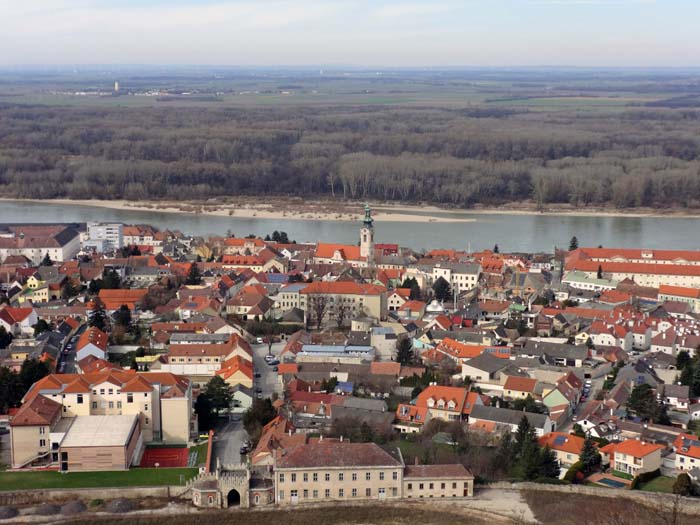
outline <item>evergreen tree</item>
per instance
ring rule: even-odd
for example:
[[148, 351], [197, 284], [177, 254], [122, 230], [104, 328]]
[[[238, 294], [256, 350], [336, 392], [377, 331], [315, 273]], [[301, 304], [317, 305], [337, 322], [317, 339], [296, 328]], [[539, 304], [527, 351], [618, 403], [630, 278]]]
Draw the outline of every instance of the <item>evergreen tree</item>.
[[597, 271], [597, 279], [603, 279], [603, 272], [602, 265], [599, 265]]
[[407, 365], [413, 362], [414, 355], [413, 350], [411, 339], [408, 337], [403, 337], [399, 340], [397, 350], [397, 362], [403, 365]]
[[34, 334], [35, 337], [44, 332], [52, 330], [52, 326], [45, 320], [40, 318], [34, 326], [33, 324]]
[[517, 429], [515, 433], [514, 453], [515, 457], [520, 456], [521, 452], [528, 442], [536, 441], [535, 434], [526, 415], [523, 415], [520, 421]]
[[21, 366], [19, 374], [19, 381], [24, 393], [37, 381], [48, 375], [49, 371], [48, 366], [44, 362], [37, 359], [26, 359]]
[[690, 478], [686, 472], [679, 474], [672, 488], [673, 494], [677, 494], [683, 496], [690, 496], [694, 494], [693, 485]]
[[696, 397], [700, 396], [700, 362], [694, 364], [693, 369], [693, 376], [691, 392], [691, 396]]
[[691, 363], [691, 358], [689, 352], [684, 349], [677, 354], [676, 359], [676, 370], [683, 370], [690, 361]]
[[556, 456], [555, 452], [550, 449], [548, 445], [541, 449], [540, 450], [539, 477], [558, 479], [560, 474], [560, 466]]
[[601, 456], [596, 447], [593, 441], [590, 437], [586, 437], [584, 441], [583, 447], [578, 460], [581, 462], [584, 472], [589, 473], [601, 463]]
[[494, 246], [493, 253], [495, 254], [499, 254], [500, 252], [498, 244], [495, 244]]
[[4, 326], [0, 326], [0, 349], [4, 349], [5, 348], [12, 342], [13, 338], [12, 334], [8, 333]]
[[53, 264], [53, 262], [50, 257], [48, 251], [43, 258], [40, 264], [42, 266], [52, 266]]
[[224, 410], [228, 410], [231, 404], [233, 397], [232, 387], [228, 384], [219, 376], [214, 376], [207, 384], [205, 388], [205, 393], [213, 410], [217, 412]]
[[114, 270], [111, 270], [104, 275], [102, 280], [103, 284], [103, 288], [108, 289], [119, 289], [121, 285], [121, 279], [118, 272]]
[[190, 267], [188, 274], [186, 278], [186, 285], [200, 285], [202, 281], [201, 273], [197, 264], [193, 263]]
[[451, 299], [451, 289], [450, 285], [443, 277], [439, 277], [434, 283], [432, 287], [435, 295], [435, 298], [440, 301], [446, 301]]
[[62, 288], [62, 296], [68, 299], [74, 297], [79, 294], [79, 289], [75, 287], [71, 280], [69, 278], [65, 283]]
[[508, 432], [501, 437], [500, 443], [495, 455], [493, 456], [492, 465], [495, 470], [502, 472], [507, 472], [512, 466], [514, 458], [512, 434]]
[[570, 241], [569, 247], [569, 251], [572, 251], [577, 249], [579, 245], [578, 242], [578, 240], [576, 236], [573, 236]]
[[404, 280], [400, 288], [406, 288], [410, 289], [409, 300], [416, 300], [420, 298], [420, 287], [417, 281], [414, 277], [409, 277]]
[[119, 309], [114, 313], [113, 317], [116, 324], [123, 327], [127, 331], [131, 328], [132, 318], [131, 311], [127, 305], [121, 305]]
[[679, 379], [680, 384], [683, 385], [689, 386], [692, 394], [693, 390], [693, 380], [695, 367], [692, 361], [689, 361], [682, 370]]
[[93, 306], [90, 312], [88, 322], [89, 326], [97, 328], [105, 332], [107, 328], [107, 316], [105, 311], [104, 304], [100, 298], [96, 297], [93, 302]]

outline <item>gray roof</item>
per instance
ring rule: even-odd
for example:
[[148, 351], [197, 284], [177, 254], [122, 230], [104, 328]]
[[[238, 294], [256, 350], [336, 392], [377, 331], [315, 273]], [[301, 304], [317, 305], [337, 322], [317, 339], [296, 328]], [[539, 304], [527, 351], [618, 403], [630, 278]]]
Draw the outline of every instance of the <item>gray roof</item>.
[[509, 360], [498, 358], [487, 352], [485, 352], [465, 362], [466, 365], [485, 371], [491, 374], [505, 368], [510, 364]]
[[575, 345], [547, 342], [528, 340], [522, 349], [517, 353], [538, 356], [547, 356], [555, 358], [560, 358], [582, 360], [586, 359], [588, 355], [588, 348], [584, 345]]
[[[383, 400], [362, 398], [351, 396], [343, 399], [343, 407], [358, 410], [368, 411], [387, 412], [387, 403]], [[334, 407], [334, 409], [338, 407]]]
[[211, 343], [225, 343], [230, 339], [230, 334], [224, 333], [220, 334], [194, 333], [172, 333], [170, 337], [170, 343], [173, 344], [194, 342]]
[[475, 405], [471, 410], [470, 418], [475, 419], [483, 420], [512, 425], [519, 424], [523, 416], [526, 416], [531, 425], [536, 428], [546, 430], [545, 427], [548, 417], [547, 415], [489, 406]]
[[442, 262], [441, 262], [434, 264], [434, 267], [445, 268], [450, 269], [453, 273], [466, 274], [478, 274], [481, 268], [479, 264], [469, 263]]
[[663, 395], [666, 397], [672, 397], [676, 398], [689, 399], [689, 386], [685, 385], [665, 384], [663, 388]]

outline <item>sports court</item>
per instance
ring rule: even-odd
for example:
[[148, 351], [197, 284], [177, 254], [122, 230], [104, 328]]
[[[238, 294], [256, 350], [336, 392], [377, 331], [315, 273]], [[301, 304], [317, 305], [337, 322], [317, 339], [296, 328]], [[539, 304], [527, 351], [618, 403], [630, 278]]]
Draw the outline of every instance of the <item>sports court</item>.
[[139, 466], [146, 468], [156, 467], [156, 463], [160, 467], [186, 467], [188, 463], [188, 459], [189, 451], [187, 447], [174, 447], [164, 448], [160, 447], [154, 448], [150, 447], [145, 449]]

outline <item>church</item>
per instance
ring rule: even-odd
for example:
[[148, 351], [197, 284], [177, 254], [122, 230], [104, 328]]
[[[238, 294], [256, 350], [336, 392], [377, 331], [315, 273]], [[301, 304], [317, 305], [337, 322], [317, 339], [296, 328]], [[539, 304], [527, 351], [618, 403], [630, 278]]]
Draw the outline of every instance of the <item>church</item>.
[[345, 263], [353, 267], [362, 268], [366, 268], [372, 266], [375, 261], [375, 245], [373, 219], [371, 215], [371, 209], [369, 205], [365, 205], [363, 222], [360, 231], [360, 241], [358, 245], [351, 245], [328, 243], [318, 243], [314, 255], [313, 262], [319, 264]]

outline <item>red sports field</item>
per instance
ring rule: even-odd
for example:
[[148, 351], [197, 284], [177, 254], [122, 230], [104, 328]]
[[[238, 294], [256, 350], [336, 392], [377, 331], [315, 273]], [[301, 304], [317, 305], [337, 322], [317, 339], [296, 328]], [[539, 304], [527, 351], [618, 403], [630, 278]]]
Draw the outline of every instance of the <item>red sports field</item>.
[[189, 451], [186, 447], [180, 447], [178, 448], [146, 448], [143, 454], [140, 467], [148, 468], [155, 467], [157, 463], [159, 467], [187, 467]]

